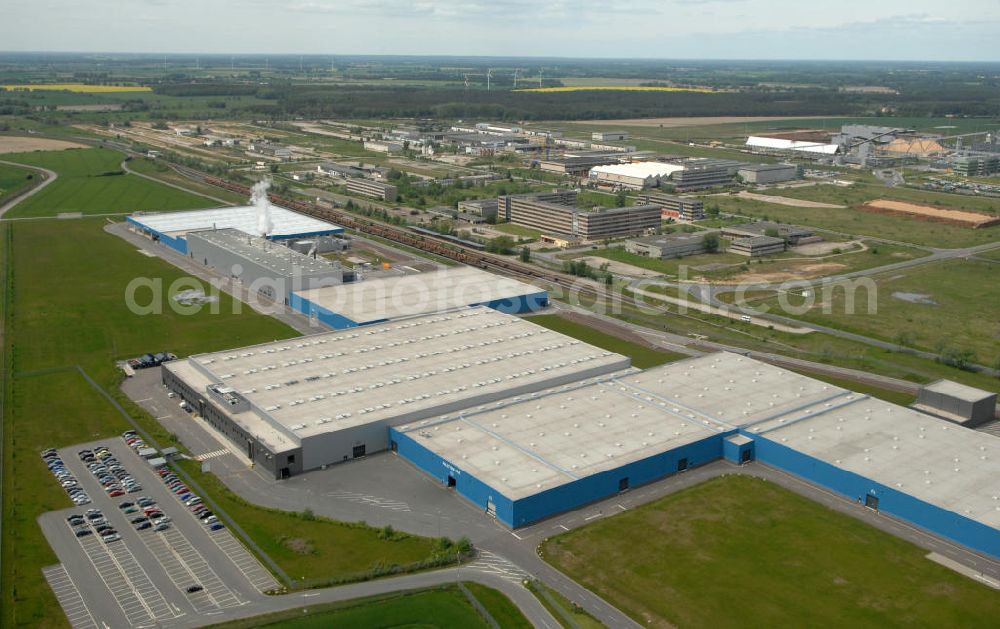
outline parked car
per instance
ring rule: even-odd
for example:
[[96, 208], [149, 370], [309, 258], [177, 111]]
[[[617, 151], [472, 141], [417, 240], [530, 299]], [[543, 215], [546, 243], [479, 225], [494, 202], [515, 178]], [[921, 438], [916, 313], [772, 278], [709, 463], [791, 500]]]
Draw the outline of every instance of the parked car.
[[154, 530], [157, 531], [162, 531], [166, 530], [170, 528], [170, 524], [166, 522], [161, 522], [155, 525]]
[[75, 537], [83, 537], [92, 534], [91, 530], [87, 528], [79, 528], [74, 530]]
[[135, 526], [136, 530], [144, 530], [148, 529], [152, 527], [151, 523], [147, 521], [148, 522], [142, 522], [138, 524]]
[[116, 533], [105, 536], [103, 536], [102, 539], [105, 543], [110, 543], [121, 539], [120, 535]]
[[203, 586], [195, 584], [186, 588], [186, 592], [189, 593], [195, 593], [199, 592], [203, 590]]
[[209, 527], [211, 531], [215, 531], [220, 530], [225, 528], [225, 526], [221, 523], [217, 522], [212, 524]]

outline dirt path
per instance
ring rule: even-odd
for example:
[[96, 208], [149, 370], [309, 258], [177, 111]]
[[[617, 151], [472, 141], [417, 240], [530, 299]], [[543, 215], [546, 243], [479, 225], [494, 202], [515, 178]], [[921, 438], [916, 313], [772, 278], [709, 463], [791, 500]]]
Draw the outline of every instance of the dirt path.
[[24, 200], [37, 193], [55, 181], [58, 177], [57, 173], [51, 170], [35, 166], [31, 166], [14, 162], [0, 160], [0, 163], [27, 169], [46, 174], [46, 179], [39, 184], [34, 186], [7, 202], [2, 206], [0, 206], [0, 217], [19, 203]]
[[781, 196], [773, 195], [766, 195], [744, 191], [739, 192], [736, 196], [769, 203], [794, 207], [809, 208], [838, 209], [846, 208], [848, 206], [804, 200]]

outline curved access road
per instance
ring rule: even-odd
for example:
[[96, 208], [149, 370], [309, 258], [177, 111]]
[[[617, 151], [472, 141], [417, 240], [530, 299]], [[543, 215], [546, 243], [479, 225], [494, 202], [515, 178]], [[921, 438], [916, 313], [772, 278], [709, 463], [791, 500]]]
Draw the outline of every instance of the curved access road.
[[58, 178], [58, 174], [54, 171], [45, 168], [18, 163], [4, 160], [0, 160], [0, 164], [23, 168], [42, 173], [46, 175], [46, 179], [39, 184], [33, 187], [0, 206], [0, 217], [19, 203], [24, 200], [37, 193], [52, 183]]

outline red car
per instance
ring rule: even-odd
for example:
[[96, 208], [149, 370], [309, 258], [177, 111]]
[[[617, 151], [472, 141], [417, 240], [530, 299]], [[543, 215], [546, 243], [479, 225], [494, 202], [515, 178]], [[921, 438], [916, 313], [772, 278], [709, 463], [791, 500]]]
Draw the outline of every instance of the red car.
[[119, 489], [115, 489], [109, 493], [109, 497], [117, 497], [124, 496], [125, 494], [126, 493]]

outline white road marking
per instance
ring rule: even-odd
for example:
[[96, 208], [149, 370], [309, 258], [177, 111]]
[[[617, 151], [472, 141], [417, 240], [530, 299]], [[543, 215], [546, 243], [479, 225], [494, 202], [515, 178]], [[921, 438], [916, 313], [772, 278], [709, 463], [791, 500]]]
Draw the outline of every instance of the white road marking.
[[585, 521], [588, 521], [597, 518], [601, 517], [603, 515], [602, 513], [598, 513], [584, 518]]

